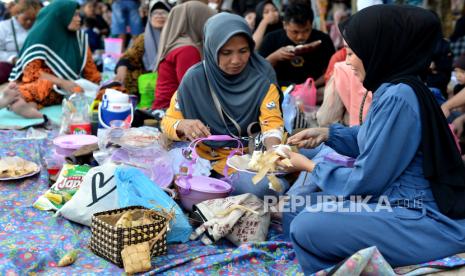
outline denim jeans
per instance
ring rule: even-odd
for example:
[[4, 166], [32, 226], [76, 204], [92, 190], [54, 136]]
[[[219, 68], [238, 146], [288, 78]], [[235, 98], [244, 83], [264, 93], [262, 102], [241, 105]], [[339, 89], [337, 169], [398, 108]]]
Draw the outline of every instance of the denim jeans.
[[118, 35], [127, 33], [126, 29], [128, 25], [130, 28], [130, 33], [133, 35], [137, 35], [142, 33], [143, 31], [142, 21], [138, 12], [139, 2], [132, 0], [116, 0], [112, 5], [112, 20], [111, 29], [112, 35]]

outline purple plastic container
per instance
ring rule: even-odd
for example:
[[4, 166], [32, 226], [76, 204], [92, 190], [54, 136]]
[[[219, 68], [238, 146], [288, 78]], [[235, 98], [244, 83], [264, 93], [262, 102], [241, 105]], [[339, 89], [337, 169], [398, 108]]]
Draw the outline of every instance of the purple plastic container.
[[212, 199], [223, 198], [227, 197], [232, 188], [231, 185], [224, 181], [217, 179], [205, 176], [180, 176], [175, 180], [175, 184], [178, 189], [181, 202], [184, 208], [192, 212], [192, 207], [196, 204], [206, 200]]
[[324, 159], [326, 161], [332, 162], [346, 167], [352, 168], [354, 165], [355, 159], [353, 158], [338, 154], [339, 153], [333, 152], [325, 156]]
[[67, 135], [56, 137], [53, 141], [54, 146], [55, 144], [56, 152], [61, 155], [66, 156], [72, 154], [76, 150], [83, 146], [93, 144], [98, 142], [98, 138], [93, 135], [88, 135], [78, 134], [76, 135]]

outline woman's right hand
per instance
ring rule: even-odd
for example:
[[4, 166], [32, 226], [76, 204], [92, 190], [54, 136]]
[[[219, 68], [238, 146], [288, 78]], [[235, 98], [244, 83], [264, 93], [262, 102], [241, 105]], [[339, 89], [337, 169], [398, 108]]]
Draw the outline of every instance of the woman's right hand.
[[68, 92], [74, 93], [78, 93], [83, 92], [83, 89], [78, 85], [75, 82], [67, 80], [62, 80], [59, 84], [58, 86], [64, 90]]
[[266, 22], [267, 25], [271, 25], [279, 22], [279, 14], [276, 10], [276, 12], [269, 12], [265, 14], [263, 14], [263, 21]]
[[207, 137], [211, 135], [209, 128], [204, 125], [200, 120], [194, 119], [184, 119], [179, 122], [179, 123], [176, 130], [178, 134], [179, 137], [183, 136], [192, 141], [193, 140], [204, 137]]
[[322, 143], [328, 140], [329, 136], [329, 128], [309, 128], [311, 129], [306, 129], [290, 137], [287, 141], [288, 144], [296, 146], [300, 148], [314, 148], [318, 146]]

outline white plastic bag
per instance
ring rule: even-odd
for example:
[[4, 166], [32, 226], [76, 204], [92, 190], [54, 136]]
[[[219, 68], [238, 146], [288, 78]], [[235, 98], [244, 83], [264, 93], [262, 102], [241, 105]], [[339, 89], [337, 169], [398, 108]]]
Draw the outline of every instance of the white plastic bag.
[[84, 179], [78, 191], [74, 195], [56, 214], [56, 216], [60, 215], [72, 221], [85, 225], [90, 226], [92, 216], [94, 213], [106, 211], [119, 208], [116, 187], [116, 183], [114, 175], [117, 165], [109, 163], [104, 164], [104, 165], [92, 168], [84, 177]]

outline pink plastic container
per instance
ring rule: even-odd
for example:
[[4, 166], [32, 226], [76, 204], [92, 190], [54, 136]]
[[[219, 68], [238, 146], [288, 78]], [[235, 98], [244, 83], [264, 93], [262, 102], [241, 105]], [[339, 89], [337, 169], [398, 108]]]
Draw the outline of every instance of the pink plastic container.
[[123, 44], [123, 40], [120, 38], [105, 38], [104, 41], [104, 47], [105, 53], [110, 54], [117, 56], [120, 56], [122, 52]]
[[[174, 182], [179, 192], [179, 196], [182, 204], [185, 209], [192, 211], [192, 206], [205, 200], [223, 198], [227, 197], [232, 189], [232, 186], [228, 183], [222, 180], [205, 176], [192, 176], [192, 167], [198, 156], [195, 149], [196, 149], [197, 144], [203, 141], [237, 141], [239, 149], [231, 151], [229, 158], [237, 152], [243, 152], [243, 145], [238, 139], [225, 135], [212, 135], [204, 138], [199, 138], [191, 142], [187, 149], [190, 154], [191, 161], [184, 164], [187, 171], [184, 175], [180, 175]], [[228, 171], [226, 166], [223, 173], [226, 177]]]
[[180, 199], [183, 206], [187, 211], [192, 211], [192, 206], [203, 201], [211, 199], [224, 198], [228, 196], [232, 188], [231, 185], [224, 181], [217, 179], [205, 176], [180, 176], [175, 180], [175, 184], [179, 192]]
[[66, 156], [70, 155], [76, 150], [83, 146], [93, 144], [98, 142], [98, 138], [96, 136], [92, 135], [63, 135], [65, 136], [60, 136], [56, 138], [52, 141], [55, 146], [56, 152], [61, 155]]

